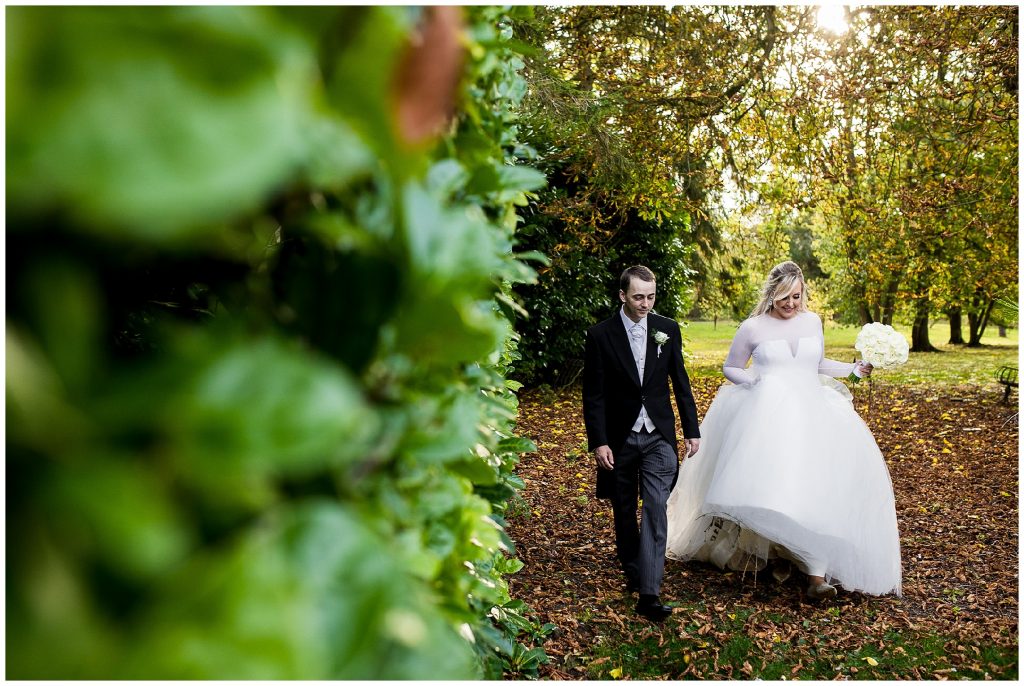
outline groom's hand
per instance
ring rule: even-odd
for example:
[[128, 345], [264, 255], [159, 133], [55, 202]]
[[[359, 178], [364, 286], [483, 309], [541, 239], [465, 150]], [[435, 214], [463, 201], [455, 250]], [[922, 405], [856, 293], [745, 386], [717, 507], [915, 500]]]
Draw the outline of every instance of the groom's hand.
[[684, 461], [688, 457], [694, 455], [698, 452], [700, 444], [700, 438], [692, 438], [690, 439], [684, 439], [684, 444], [687, 449], [687, 453], [684, 457]]
[[614, 466], [614, 460], [612, 451], [608, 445], [598, 446], [594, 451], [598, 465], [602, 468], [608, 470], [612, 470]]

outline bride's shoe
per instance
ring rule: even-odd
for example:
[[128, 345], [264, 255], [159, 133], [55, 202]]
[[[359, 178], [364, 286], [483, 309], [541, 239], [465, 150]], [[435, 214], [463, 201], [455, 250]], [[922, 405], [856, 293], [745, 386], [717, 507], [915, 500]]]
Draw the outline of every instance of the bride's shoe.
[[784, 583], [790, 577], [792, 570], [792, 564], [788, 561], [776, 561], [772, 569], [772, 575], [778, 584]]
[[828, 598], [834, 598], [837, 594], [836, 588], [827, 582], [822, 582], [821, 584], [810, 584], [806, 592], [810, 598], [816, 600]]

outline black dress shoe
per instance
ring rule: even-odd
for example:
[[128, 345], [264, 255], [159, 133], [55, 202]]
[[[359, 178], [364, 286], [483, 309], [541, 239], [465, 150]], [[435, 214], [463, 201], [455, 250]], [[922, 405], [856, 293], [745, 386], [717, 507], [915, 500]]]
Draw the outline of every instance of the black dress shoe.
[[673, 609], [669, 606], [661, 604], [656, 596], [642, 596], [634, 611], [652, 621], [661, 622], [673, 613]]

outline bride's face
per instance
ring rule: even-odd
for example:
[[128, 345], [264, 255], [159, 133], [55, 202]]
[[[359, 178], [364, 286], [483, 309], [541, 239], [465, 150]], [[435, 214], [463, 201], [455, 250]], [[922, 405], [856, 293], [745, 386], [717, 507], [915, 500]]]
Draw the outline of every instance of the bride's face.
[[789, 319], [797, 315], [801, 310], [803, 292], [802, 283], [798, 280], [793, 285], [790, 291], [783, 293], [777, 293], [773, 301], [772, 314], [778, 318], [783, 319]]

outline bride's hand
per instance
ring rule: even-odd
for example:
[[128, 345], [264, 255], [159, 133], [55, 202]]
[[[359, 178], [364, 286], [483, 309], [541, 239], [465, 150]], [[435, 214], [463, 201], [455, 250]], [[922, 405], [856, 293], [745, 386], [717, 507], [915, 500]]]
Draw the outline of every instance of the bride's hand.
[[873, 367], [869, 362], [861, 360], [856, 363], [858, 375], [862, 377], [868, 377], [872, 374]]

